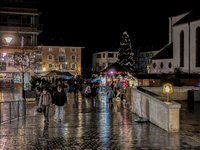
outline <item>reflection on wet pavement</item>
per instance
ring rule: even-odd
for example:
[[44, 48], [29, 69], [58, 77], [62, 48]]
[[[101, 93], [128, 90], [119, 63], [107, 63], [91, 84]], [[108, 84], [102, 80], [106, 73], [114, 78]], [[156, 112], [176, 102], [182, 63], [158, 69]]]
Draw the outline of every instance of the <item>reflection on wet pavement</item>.
[[73, 94], [69, 92], [67, 104], [65, 106], [62, 123], [54, 122], [54, 115], [55, 111], [52, 105], [50, 109], [50, 123], [48, 125], [43, 122], [43, 115], [35, 112], [36, 104], [34, 103], [27, 103], [27, 117], [22, 117], [18, 120], [15, 120], [10, 123], [5, 123], [1, 124], [1, 132], [0, 149], [70, 149], [68, 150], [76, 149], [95, 149], [93, 150], [102, 149], [111, 149], [115, 150], [120, 149], [195, 149], [200, 149], [200, 118], [198, 122], [189, 122], [194, 125], [187, 124], [188, 116], [183, 117], [181, 123], [186, 125], [181, 125], [181, 133], [169, 133], [151, 123], [139, 124], [134, 122], [133, 120], [139, 118], [124, 107], [126, 106], [118, 100], [114, 99], [113, 105], [107, 103], [106, 95], [102, 95], [92, 102], [91, 98], [85, 97], [85, 98], [80, 95], [76, 98], [74, 98]]
[[12, 90], [9, 88], [0, 88], [0, 101], [12, 101], [19, 100], [23, 100], [22, 95], [21, 89], [16, 89]]

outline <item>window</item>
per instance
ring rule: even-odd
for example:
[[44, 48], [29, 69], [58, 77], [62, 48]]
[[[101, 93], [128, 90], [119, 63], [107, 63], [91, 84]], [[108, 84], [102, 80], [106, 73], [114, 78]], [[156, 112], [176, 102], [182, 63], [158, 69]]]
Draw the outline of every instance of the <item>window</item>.
[[96, 67], [99, 67], [99, 63], [96, 63]]
[[103, 53], [103, 58], [105, 58], [105, 53]]
[[161, 68], [163, 68], [163, 62], [161, 62], [160, 67]]
[[180, 67], [184, 67], [184, 31], [181, 31], [180, 34]]
[[47, 59], [49, 60], [53, 60], [53, 55], [49, 54], [51, 55], [47, 55]]
[[71, 55], [71, 60], [76, 60], [76, 55]]
[[59, 62], [65, 62], [65, 56], [59, 56]]
[[200, 67], [200, 27], [197, 27], [196, 30], [196, 67]]
[[71, 63], [71, 68], [74, 69], [76, 68], [76, 64], [75, 63]]
[[61, 65], [61, 69], [65, 69], [66, 64], [59, 64]]
[[113, 58], [114, 56], [114, 54], [112, 53], [108, 53], [108, 57]]
[[50, 52], [54, 51], [54, 48], [52, 47], [48, 47], [48, 51]]
[[168, 67], [171, 68], [172, 67], [172, 63], [170, 62], [169, 61]]
[[48, 63], [47, 66], [47, 68], [53, 68], [53, 64], [52, 63]]
[[118, 57], [118, 53], [116, 53], [116, 57]]
[[97, 54], [97, 58], [101, 58], [101, 54]]
[[65, 55], [65, 48], [63, 47], [59, 47], [59, 55]]
[[156, 68], [156, 63], [154, 61], [153, 65], [153, 68]]
[[76, 52], [76, 48], [70, 48], [71, 53], [72, 52]]

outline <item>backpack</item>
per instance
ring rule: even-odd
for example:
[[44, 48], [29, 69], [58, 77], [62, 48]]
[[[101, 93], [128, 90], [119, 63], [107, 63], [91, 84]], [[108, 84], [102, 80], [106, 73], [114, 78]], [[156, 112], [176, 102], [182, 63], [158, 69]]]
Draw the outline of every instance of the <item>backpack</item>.
[[86, 92], [87, 93], [91, 93], [91, 88], [92, 87], [88, 86], [87, 85], [85, 93]]

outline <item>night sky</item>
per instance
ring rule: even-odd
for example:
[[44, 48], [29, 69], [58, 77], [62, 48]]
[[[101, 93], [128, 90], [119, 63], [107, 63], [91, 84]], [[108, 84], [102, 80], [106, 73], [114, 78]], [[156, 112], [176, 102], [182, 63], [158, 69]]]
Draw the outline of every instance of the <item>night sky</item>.
[[176, 1], [164, 1], [154, 2], [140, 1], [136, 3], [136, 1], [132, 1], [128, 2], [124, 1], [120, 1], [119, 3], [101, 3], [101, 1], [93, 3], [84, 3], [86, 2], [78, 3], [80, 2], [71, 3], [61, 0], [55, 1], [48, 1], [49, 4], [40, 2], [39, 5], [39, 11], [43, 12], [40, 18], [40, 23], [43, 24], [43, 32], [38, 38], [38, 43], [42, 43], [46, 44], [51, 43], [51, 39], [58, 40], [64, 43], [63, 45], [70, 46], [82, 46], [87, 47], [85, 51], [90, 53], [102, 50], [114, 49], [118, 50], [119, 45], [123, 31], [127, 31], [130, 36], [133, 49], [135, 49], [137, 46], [154, 45], [155, 49], [159, 49], [168, 43], [168, 17], [182, 13], [193, 9], [195, 5], [198, 5], [198, 3], [190, 3], [187, 1], [181, 2], [181, 4]]

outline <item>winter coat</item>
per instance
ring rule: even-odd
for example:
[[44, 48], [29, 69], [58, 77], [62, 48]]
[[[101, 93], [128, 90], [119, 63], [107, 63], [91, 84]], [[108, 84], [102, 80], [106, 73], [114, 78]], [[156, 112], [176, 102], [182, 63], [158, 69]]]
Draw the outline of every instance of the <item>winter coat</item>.
[[122, 85], [120, 88], [120, 94], [125, 94], [124, 86]]
[[85, 93], [87, 85], [88, 84], [82, 84], [82, 93]]
[[43, 93], [40, 95], [39, 106], [40, 107], [43, 105], [47, 106], [48, 104], [49, 106], [52, 100], [51, 94], [48, 92], [45, 94]]
[[108, 91], [107, 92], [107, 97], [109, 98], [113, 98], [114, 94], [114, 93], [111, 87], [110, 87]]
[[58, 106], [64, 106], [64, 105], [67, 100], [66, 93], [62, 91], [60, 92], [57, 91], [54, 95], [53, 99], [52, 104], [54, 104]]
[[96, 96], [97, 94], [97, 88], [96, 87], [92, 87], [91, 90], [91, 94], [92, 96]]
[[79, 89], [79, 85], [77, 84], [73, 84], [73, 90], [75, 91]]

